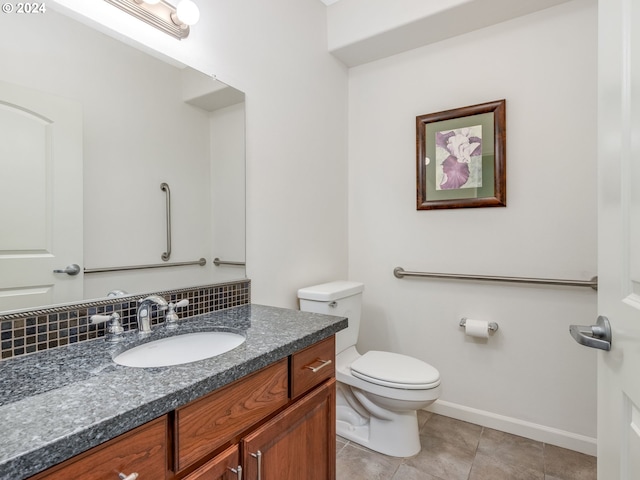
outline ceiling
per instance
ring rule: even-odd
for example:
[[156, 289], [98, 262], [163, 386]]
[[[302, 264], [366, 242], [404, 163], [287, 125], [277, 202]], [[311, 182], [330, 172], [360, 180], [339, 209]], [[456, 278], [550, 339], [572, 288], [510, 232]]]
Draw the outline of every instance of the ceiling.
[[329, 52], [350, 68], [453, 37], [461, 35], [557, 5], [570, 0], [375, 0], [345, 0], [336, 5], [339, 0], [320, 0], [324, 5], [334, 7], [327, 9], [327, 44]]

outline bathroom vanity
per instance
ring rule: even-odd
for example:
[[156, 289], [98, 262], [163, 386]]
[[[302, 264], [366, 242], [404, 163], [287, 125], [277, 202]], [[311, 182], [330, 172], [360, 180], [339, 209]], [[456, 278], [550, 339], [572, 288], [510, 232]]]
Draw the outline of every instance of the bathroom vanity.
[[334, 334], [347, 326], [346, 318], [254, 305], [247, 305], [189, 318], [180, 322], [181, 332], [210, 330], [218, 328], [242, 332], [246, 337], [245, 343], [231, 351], [213, 358], [182, 365], [141, 369], [115, 365], [111, 359], [120, 347], [98, 340], [0, 362], [0, 377], [3, 389], [0, 395], [0, 420], [3, 432], [0, 442], [0, 479], [20, 479], [49, 480], [66, 478], [147, 480], [272, 479], [335, 479], [335, 407]]

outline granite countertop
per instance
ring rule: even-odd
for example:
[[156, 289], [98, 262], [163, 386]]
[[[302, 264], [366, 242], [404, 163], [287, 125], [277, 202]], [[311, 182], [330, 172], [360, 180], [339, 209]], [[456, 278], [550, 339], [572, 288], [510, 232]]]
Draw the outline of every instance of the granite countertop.
[[114, 345], [99, 339], [0, 362], [0, 480], [21, 480], [162, 415], [346, 328], [348, 322], [345, 318], [258, 305], [248, 305], [182, 319], [177, 331], [169, 332], [159, 325], [144, 342], [176, 334], [220, 329], [241, 332], [246, 336], [246, 341], [238, 347], [219, 356], [183, 365], [151, 368], [134, 368], [117, 365], [111, 360], [118, 352], [141, 342], [136, 332], [127, 332], [125, 341]]

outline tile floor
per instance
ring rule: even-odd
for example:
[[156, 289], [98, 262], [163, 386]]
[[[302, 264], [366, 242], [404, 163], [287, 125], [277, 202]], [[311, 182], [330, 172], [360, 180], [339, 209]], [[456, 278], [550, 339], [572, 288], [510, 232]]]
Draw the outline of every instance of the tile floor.
[[594, 457], [443, 416], [421, 411], [419, 415], [422, 451], [413, 457], [399, 458], [385, 456], [338, 437], [337, 444], [337, 480], [596, 480], [596, 461]]

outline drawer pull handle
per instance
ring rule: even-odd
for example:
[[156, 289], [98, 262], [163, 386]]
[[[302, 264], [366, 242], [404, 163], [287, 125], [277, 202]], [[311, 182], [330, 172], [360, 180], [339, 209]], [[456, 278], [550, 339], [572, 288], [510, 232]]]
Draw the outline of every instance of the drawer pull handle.
[[242, 480], [242, 468], [239, 464], [237, 467], [238, 468], [229, 468], [229, 470], [237, 475], [238, 480]]
[[120, 479], [123, 480], [135, 480], [138, 478], [139, 474], [135, 472], [128, 475], [123, 474], [125, 473], [120, 473], [118, 474]]
[[318, 372], [318, 371], [332, 363], [332, 360], [325, 360], [317, 359], [316, 362], [321, 362], [320, 366], [315, 367], [308, 365], [304, 367], [310, 370], [314, 373]]
[[257, 462], [257, 480], [261, 480], [262, 476], [261, 477], [262, 463], [262, 454], [260, 450], [259, 450], [255, 453], [251, 453], [252, 457], [256, 458]]

